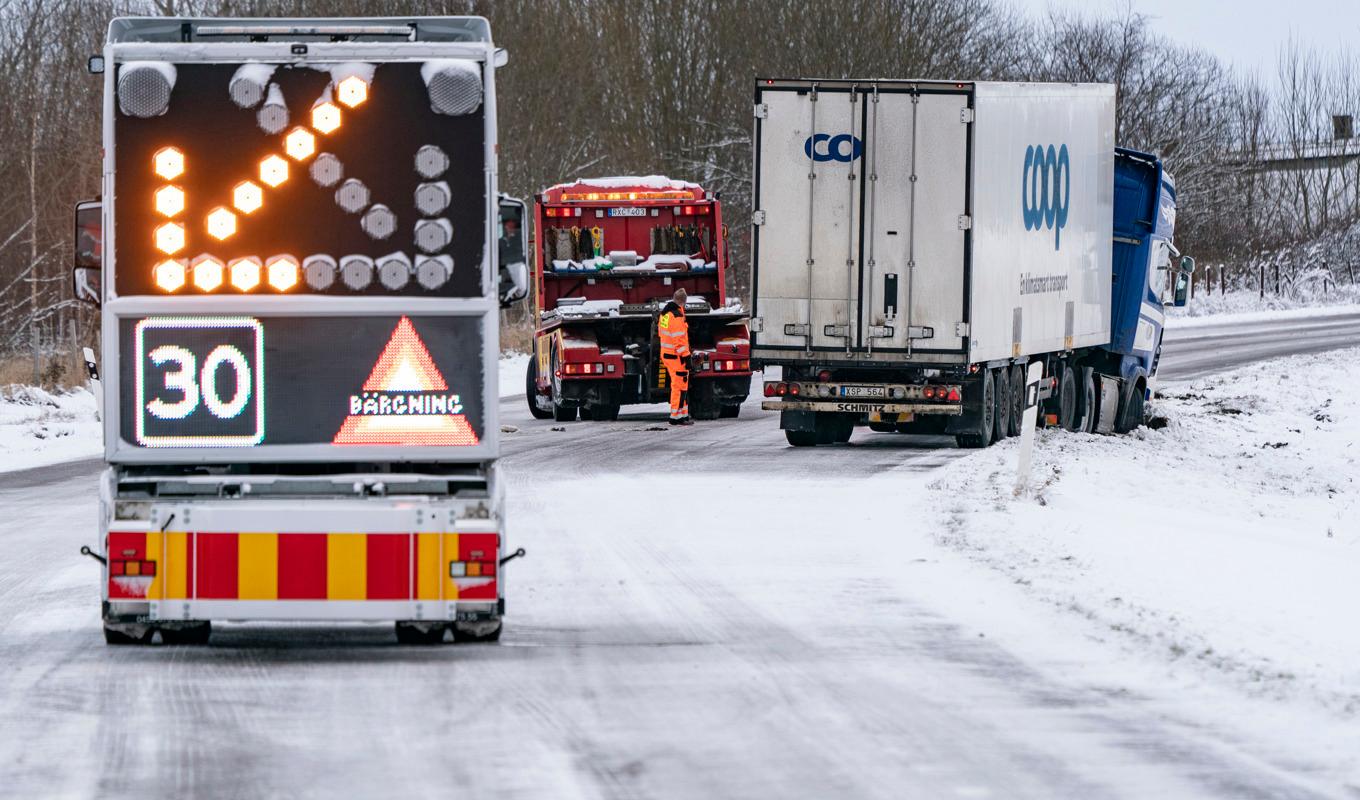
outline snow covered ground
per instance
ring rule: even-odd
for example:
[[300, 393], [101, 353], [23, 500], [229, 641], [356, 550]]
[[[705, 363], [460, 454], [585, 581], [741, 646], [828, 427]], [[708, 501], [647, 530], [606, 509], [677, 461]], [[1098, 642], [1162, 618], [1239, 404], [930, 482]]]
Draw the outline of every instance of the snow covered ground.
[[1151, 411], [1168, 419], [1168, 427], [1119, 438], [1044, 431], [1037, 438], [1031, 495], [1014, 497], [1016, 440], [945, 467], [930, 485], [929, 514], [937, 542], [1009, 577], [1029, 595], [1089, 623], [1090, 635], [1130, 657], [1155, 663], [1173, 684], [1223, 686], [1246, 697], [1273, 702], [1266, 714], [1279, 713], [1281, 705], [1329, 719], [1302, 737], [1342, 758], [1354, 780], [1360, 767], [1360, 514], [1360, 349], [1286, 358], [1186, 383], [1166, 385]]
[[1185, 307], [1167, 309], [1168, 318], [1182, 318], [1209, 317], [1227, 314], [1295, 309], [1313, 309], [1334, 306], [1360, 306], [1360, 285], [1339, 284], [1326, 291], [1300, 290], [1290, 294], [1276, 295], [1268, 292], [1263, 298], [1257, 290], [1236, 289], [1223, 293], [1200, 293], [1193, 297]]
[[95, 414], [95, 398], [89, 391], [82, 389], [55, 394], [31, 387], [11, 386], [0, 389], [0, 473], [100, 455], [102, 451], [100, 440], [101, 428]]

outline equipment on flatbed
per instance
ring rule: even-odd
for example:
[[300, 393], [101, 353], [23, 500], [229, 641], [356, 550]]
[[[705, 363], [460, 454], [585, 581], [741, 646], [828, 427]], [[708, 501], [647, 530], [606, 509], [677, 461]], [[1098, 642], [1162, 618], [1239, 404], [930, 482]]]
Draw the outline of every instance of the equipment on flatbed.
[[537, 418], [615, 420], [621, 405], [667, 402], [670, 392], [666, 370], [662, 366], [656, 328], [661, 309], [678, 288], [690, 295], [685, 310], [696, 364], [690, 373], [690, 415], [701, 420], [736, 416], [749, 391], [751, 371], [746, 311], [726, 298], [727, 250], [719, 200], [696, 184], [651, 176], [585, 180], [551, 187], [536, 197], [534, 291], [536, 338], [526, 377], [526, 396], [530, 412]]
[[[215, 620], [392, 621], [401, 642], [498, 638], [505, 609], [504, 564], [524, 551], [506, 549], [497, 421], [498, 308], [527, 293], [523, 232], [507, 227], [499, 251], [519, 258], [498, 268], [494, 70], [506, 62], [483, 18], [287, 19], [119, 18], [112, 22], [105, 48], [104, 197], [100, 222], [91, 229], [91, 206], [83, 204], [76, 278], [82, 299], [102, 305], [103, 416], [106, 468], [99, 493], [104, 630], [108, 643], [205, 641]], [[523, 204], [508, 198], [500, 216], [523, 216]]]
[[760, 366], [781, 366], [783, 379], [766, 383], [764, 409], [781, 411], [781, 426], [794, 446], [844, 442], [859, 423], [874, 430], [955, 435], [962, 446], [979, 447], [1021, 431], [1027, 363], [1043, 362], [1041, 420], [1075, 430], [1126, 431], [1142, 423], [1144, 403], [1155, 381], [1165, 304], [1182, 305], [1192, 258], [1172, 266], [1176, 184], [1156, 157], [1114, 147], [1115, 87], [1095, 84], [1020, 84], [887, 80], [766, 80], [756, 83], [752, 354]]

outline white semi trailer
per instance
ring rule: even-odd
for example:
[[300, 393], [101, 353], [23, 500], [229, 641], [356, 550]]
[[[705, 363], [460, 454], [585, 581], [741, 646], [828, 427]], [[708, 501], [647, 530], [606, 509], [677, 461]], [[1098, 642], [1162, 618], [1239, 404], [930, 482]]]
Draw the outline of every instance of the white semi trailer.
[[[1162, 287], [1169, 284], [1175, 185], [1154, 157], [1115, 150], [1115, 89], [1112, 85], [975, 83], [879, 80], [761, 80], [756, 84], [755, 121], [752, 356], [764, 366], [782, 366], [782, 379], [766, 381], [764, 409], [782, 411], [781, 425], [794, 446], [846, 441], [857, 423], [879, 430], [954, 434], [963, 446], [982, 446], [1020, 429], [1025, 363], [1044, 360], [1050, 416], [1069, 428], [1127, 428], [1139, 423], [1160, 346]], [[1113, 349], [1112, 296], [1121, 290], [1112, 267], [1117, 256], [1132, 265], [1123, 280], [1131, 288], [1132, 320], [1139, 341]], [[1116, 161], [1128, 186], [1116, 204]], [[1119, 210], [1133, 229], [1117, 231]]]

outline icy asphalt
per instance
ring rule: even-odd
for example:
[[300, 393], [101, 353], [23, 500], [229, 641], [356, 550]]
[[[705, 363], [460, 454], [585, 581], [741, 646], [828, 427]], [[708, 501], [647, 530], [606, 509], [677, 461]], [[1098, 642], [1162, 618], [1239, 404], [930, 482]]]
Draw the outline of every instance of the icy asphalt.
[[[1000, 627], [1032, 625], [1039, 636], [1069, 636], [1023, 616], [1029, 610], [992, 577], [947, 564], [916, 581], [916, 564], [945, 564], [926, 540], [907, 538], [896, 548], [851, 534], [868, 522], [854, 505], [854, 481], [885, 473], [926, 481], [933, 466], [968, 454], [934, 442], [859, 431], [848, 447], [793, 451], [754, 397], [740, 418], [671, 431], [656, 410], [627, 414], [616, 423], [555, 423], [530, 420], [521, 397], [501, 400], [501, 422], [518, 428], [504, 437], [510, 536], [531, 552], [510, 574], [508, 624], [500, 645], [398, 648], [388, 627], [219, 626], [209, 647], [107, 648], [100, 635], [95, 565], [75, 552], [93, 540], [97, 462], [85, 461], [0, 476], [0, 795], [186, 797], [922, 797], [1179, 797], [1296, 798], [1360, 796], [1322, 779], [1323, 767], [1271, 749], [1090, 674], [1075, 644], [1071, 663], [1057, 663], [996, 642]], [[1360, 314], [1319, 320], [1196, 326], [1168, 335], [1163, 380], [1184, 379], [1266, 356], [1320, 350], [1360, 342]], [[806, 504], [767, 507], [773, 486], [796, 487]], [[912, 509], [903, 507], [898, 525], [910, 527]]]

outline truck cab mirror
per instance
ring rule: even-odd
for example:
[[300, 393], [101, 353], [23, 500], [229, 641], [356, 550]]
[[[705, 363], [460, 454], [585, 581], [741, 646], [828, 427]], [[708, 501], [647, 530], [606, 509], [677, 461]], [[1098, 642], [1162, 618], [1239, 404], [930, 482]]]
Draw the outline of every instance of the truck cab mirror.
[[1180, 270], [1182, 274], [1187, 275], [1193, 274], [1195, 269], [1195, 260], [1190, 256], [1183, 256], [1180, 261]]
[[90, 56], [87, 62], [87, 69], [90, 74], [102, 74], [105, 70], [105, 60], [103, 56]]
[[506, 308], [528, 296], [529, 282], [527, 259], [528, 245], [525, 227], [526, 205], [523, 201], [501, 194], [499, 206], [498, 270], [500, 276], [498, 293], [501, 307]]
[[102, 203], [98, 201], [86, 201], [77, 204], [75, 214], [73, 280], [73, 293], [77, 300], [98, 307], [102, 301], [101, 281], [102, 257]]
[[1173, 300], [1174, 307], [1184, 307], [1187, 303], [1190, 281], [1188, 272], [1183, 272], [1176, 276]]
[[504, 48], [498, 48], [500, 47], [494, 49], [493, 60], [493, 66], [498, 69], [505, 67], [508, 62], [508, 51]]

